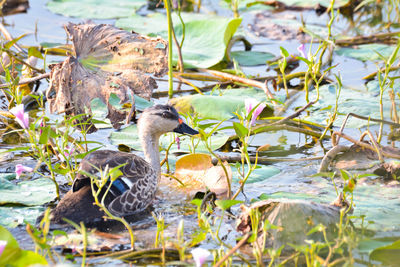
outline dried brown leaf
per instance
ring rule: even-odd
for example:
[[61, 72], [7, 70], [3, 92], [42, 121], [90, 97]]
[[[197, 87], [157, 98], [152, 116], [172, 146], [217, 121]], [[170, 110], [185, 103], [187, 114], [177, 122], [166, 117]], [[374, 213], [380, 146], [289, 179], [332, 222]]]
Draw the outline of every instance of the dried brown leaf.
[[[68, 115], [84, 114], [88, 109], [90, 112], [90, 101], [95, 98], [100, 98], [108, 107], [108, 116], [114, 127], [118, 127], [122, 121], [126, 118], [127, 112], [114, 109], [108, 102], [110, 94], [114, 92], [119, 98], [121, 104], [129, 102], [130, 96], [134, 94], [150, 100], [153, 89], [158, 87], [153, 78], [145, 73], [150, 73], [156, 76], [163, 76], [167, 70], [167, 43], [160, 38], [150, 38], [134, 33], [124, 31], [110, 25], [80, 24], [69, 23], [65, 28], [73, 43], [75, 55], [71, 55], [62, 63], [51, 65], [51, 82], [47, 94], [50, 105], [50, 111], [60, 113], [64, 112]], [[55, 95], [50, 94], [55, 90]]]

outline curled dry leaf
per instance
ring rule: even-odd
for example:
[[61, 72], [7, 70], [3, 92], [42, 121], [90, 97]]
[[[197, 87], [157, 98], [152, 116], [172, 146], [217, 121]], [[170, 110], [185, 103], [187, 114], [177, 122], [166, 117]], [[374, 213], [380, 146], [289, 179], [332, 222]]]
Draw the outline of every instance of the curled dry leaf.
[[[199, 153], [197, 154], [192, 154], [186, 155], [180, 158], [176, 163], [176, 167], [175, 176], [184, 184], [186, 189], [193, 190], [200, 190], [206, 188], [213, 192], [217, 194], [218, 197], [225, 197], [228, 189], [228, 183], [225, 172], [222, 166], [219, 165], [215, 166], [212, 163], [211, 155]], [[227, 162], [224, 162], [224, 165], [227, 171], [230, 183], [232, 179], [232, 172], [231, 168]]]
[[[309, 235], [309, 231], [318, 225], [321, 224], [327, 227], [327, 232], [329, 239], [337, 229], [336, 225], [339, 221], [340, 217], [340, 207], [332, 205], [320, 204], [309, 201], [285, 199], [272, 199], [259, 201], [250, 206], [242, 205], [241, 208], [242, 211], [237, 222], [237, 230], [243, 233], [247, 233], [252, 231], [252, 224], [250, 216], [252, 210], [258, 210], [261, 214], [260, 223], [267, 221], [277, 227], [272, 228], [268, 230], [268, 237], [265, 246], [277, 249], [288, 243], [296, 245], [303, 245], [305, 240], [310, 239], [317, 241], [325, 241], [322, 232], [317, 231]], [[257, 241], [261, 245], [263, 241], [263, 235], [261, 230], [259, 231]], [[284, 254], [289, 253], [293, 250], [290, 246], [286, 246], [283, 250]], [[258, 229], [263, 229], [261, 224]]]
[[26, 13], [29, 8], [29, 0], [7, 0], [1, 5], [2, 12], [4, 16], [9, 15], [21, 13]]
[[[382, 176], [396, 174], [395, 168], [389, 169], [390, 164], [378, 164], [379, 157], [376, 151], [371, 150], [360, 146], [360, 145], [355, 144], [349, 147], [338, 145], [334, 147], [329, 151], [326, 154], [320, 165], [319, 172], [329, 171], [329, 166], [332, 165], [331, 169], [334, 171], [341, 169], [350, 170], [372, 170], [376, 174]], [[398, 148], [394, 148], [389, 146], [380, 146], [381, 152], [388, 153], [394, 155], [399, 155], [400, 151]], [[367, 144], [371, 144], [368, 141]], [[386, 168], [387, 172], [384, 171]]]
[[400, 162], [398, 161], [390, 161], [388, 162], [382, 163], [378, 165], [373, 168], [373, 173], [382, 177], [385, 179], [392, 180], [390, 179], [397, 180], [400, 175]]
[[50, 104], [50, 111], [60, 113], [64, 112], [68, 115], [84, 114], [88, 109], [90, 112], [90, 101], [95, 98], [100, 98], [108, 107], [108, 117], [115, 128], [128, 116], [126, 111], [118, 110], [109, 104], [108, 100], [111, 93], [116, 94], [120, 100], [120, 105], [129, 102], [133, 93], [149, 100], [156, 85], [155, 79], [143, 73], [151, 73], [158, 77], [164, 75], [168, 69], [166, 53], [168, 44], [161, 38], [151, 38], [124, 31], [110, 25], [80, 24], [69, 23], [64, 29], [72, 40], [75, 55], [70, 55], [64, 62], [51, 65], [51, 81], [47, 94]]

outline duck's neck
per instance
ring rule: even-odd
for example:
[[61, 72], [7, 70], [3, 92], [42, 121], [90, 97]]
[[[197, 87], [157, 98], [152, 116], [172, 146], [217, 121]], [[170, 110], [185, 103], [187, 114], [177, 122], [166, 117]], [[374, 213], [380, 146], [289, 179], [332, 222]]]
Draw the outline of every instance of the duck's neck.
[[160, 159], [159, 146], [159, 141], [160, 135], [156, 135], [149, 133], [144, 132], [140, 134], [140, 138], [142, 145], [142, 147], [144, 151], [145, 159], [152, 167], [155, 171], [156, 171], [158, 180], [160, 179], [161, 175]]

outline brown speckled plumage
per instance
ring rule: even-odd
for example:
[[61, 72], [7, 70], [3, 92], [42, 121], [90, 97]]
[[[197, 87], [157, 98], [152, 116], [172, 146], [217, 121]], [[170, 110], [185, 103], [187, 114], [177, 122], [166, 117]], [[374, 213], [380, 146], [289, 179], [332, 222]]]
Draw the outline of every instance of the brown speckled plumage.
[[[104, 204], [111, 213], [118, 216], [125, 216], [141, 213], [149, 207], [154, 199], [158, 181], [160, 177], [158, 142], [160, 135], [167, 132], [175, 131], [181, 133], [196, 134], [197, 132], [189, 127], [180, 120], [177, 112], [173, 107], [166, 105], [157, 105], [144, 111], [138, 123], [139, 136], [141, 140], [145, 155], [145, 159], [130, 153], [108, 150], [97, 150], [86, 156], [81, 163], [79, 169], [87, 173], [97, 174], [100, 169], [104, 171], [108, 165], [109, 169], [125, 164], [119, 169], [123, 174], [112, 185], [105, 198]], [[53, 223], [64, 224], [63, 217], [78, 223], [82, 221], [87, 224], [101, 222], [104, 214], [94, 203], [91, 187], [90, 178], [84, 175], [80, 172], [77, 176], [70, 191], [66, 194], [56, 207], [51, 213]]]

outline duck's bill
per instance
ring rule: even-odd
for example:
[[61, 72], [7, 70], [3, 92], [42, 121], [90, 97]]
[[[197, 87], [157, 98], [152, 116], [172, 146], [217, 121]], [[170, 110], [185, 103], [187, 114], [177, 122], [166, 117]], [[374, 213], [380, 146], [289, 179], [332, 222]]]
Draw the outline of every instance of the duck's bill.
[[183, 134], [195, 135], [199, 133], [199, 132], [190, 127], [186, 124], [183, 122], [181, 123], [180, 123], [178, 127], [174, 129], [174, 132], [178, 133]]

